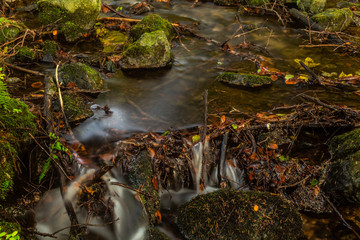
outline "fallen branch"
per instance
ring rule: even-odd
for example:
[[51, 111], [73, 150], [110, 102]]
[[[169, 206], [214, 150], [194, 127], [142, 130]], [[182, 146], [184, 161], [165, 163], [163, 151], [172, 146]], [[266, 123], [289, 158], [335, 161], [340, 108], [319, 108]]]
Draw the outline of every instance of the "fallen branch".
[[312, 82], [315, 84], [322, 85], [321, 83], [321, 79], [309, 68], [306, 64], [301, 61], [300, 62], [301, 66], [308, 72], [309, 72], [309, 73], [315, 81], [316, 82]]
[[102, 5], [111, 11], [123, 18], [130, 18], [130, 17], [117, 11], [107, 4], [106, 3], [102, 3]]
[[112, 182], [111, 185], [120, 186], [136, 192], [143, 195], [147, 196], [151, 198], [152, 198], [154, 197], [149, 194], [139, 190], [131, 187], [124, 184], [119, 183], [115, 182]]
[[25, 68], [14, 65], [4, 61], [3, 63], [7, 66], [14, 69], [28, 73], [35, 75], [41, 76], [45, 76], [44, 74], [37, 71], [30, 70]]

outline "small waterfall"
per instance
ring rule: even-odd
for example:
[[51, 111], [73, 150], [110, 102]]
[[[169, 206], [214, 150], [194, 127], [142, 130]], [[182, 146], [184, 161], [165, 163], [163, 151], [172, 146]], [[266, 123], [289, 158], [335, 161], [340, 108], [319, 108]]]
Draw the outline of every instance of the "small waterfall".
[[196, 188], [197, 193], [200, 193], [200, 183], [202, 171], [203, 163], [203, 145], [200, 141], [199, 143], [195, 144], [192, 149], [193, 155], [192, 161], [193, 167], [192, 172], [192, 176], [194, 183], [194, 185]]
[[245, 175], [244, 171], [239, 168], [238, 167], [235, 159], [233, 157], [233, 159], [226, 161], [225, 162], [225, 177], [228, 182], [233, 189], [239, 189], [246, 185], [245, 179]]

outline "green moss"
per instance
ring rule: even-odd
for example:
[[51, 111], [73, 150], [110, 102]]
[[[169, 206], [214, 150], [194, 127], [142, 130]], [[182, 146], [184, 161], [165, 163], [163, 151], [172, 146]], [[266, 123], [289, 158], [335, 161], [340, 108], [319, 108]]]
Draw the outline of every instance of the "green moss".
[[42, 50], [43, 50], [45, 54], [51, 54], [49, 55], [54, 56], [56, 55], [57, 47], [58, 47], [56, 42], [55, 41], [47, 40], [45, 41], [41, 44]]
[[16, 165], [16, 160], [17, 152], [12, 143], [15, 143], [15, 139], [11, 134], [7, 133], [2, 130], [0, 130], [0, 200], [4, 200], [6, 197], [8, 192], [12, 190], [13, 185], [14, 167], [13, 169], [14, 162]]
[[155, 31], [162, 30], [165, 34], [168, 40], [171, 41], [174, 36], [174, 32], [172, 26], [170, 22], [162, 18], [158, 15], [154, 14], [150, 14], [145, 17], [131, 29], [130, 34], [134, 41], [138, 40], [144, 33], [147, 33]]
[[129, 168], [128, 174], [127, 176], [131, 184], [131, 186], [144, 192], [151, 196], [140, 195], [140, 199], [147, 213], [148, 217], [150, 223], [154, 224], [156, 221], [155, 213], [159, 210], [160, 206], [160, 198], [158, 192], [154, 187], [152, 183], [152, 177], [154, 176], [152, 168], [152, 164], [151, 159], [147, 152], [143, 149], [134, 161]]
[[172, 61], [171, 47], [163, 31], [159, 30], [154, 32], [148, 33], [144, 33], [137, 41], [132, 44], [128, 45], [123, 52], [122, 67], [130, 69], [133, 68], [154, 68], [165, 67], [170, 65]]
[[324, 9], [326, 2], [326, 0], [299, 0], [297, 3], [300, 10], [305, 11], [308, 13], [313, 14], [319, 13], [320, 12]]
[[73, 41], [82, 36], [86, 31], [86, 30], [81, 27], [77, 24], [73, 22], [69, 21], [67, 21], [63, 26], [61, 30], [65, 37], [67, 41]]
[[333, 156], [334, 159], [339, 158], [343, 158], [356, 152], [360, 149], [360, 128], [354, 130], [344, 134], [333, 137], [329, 143], [329, 150]]
[[170, 239], [166, 234], [162, 232], [157, 228], [153, 227], [149, 227], [147, 230], [145, 240], [170, 240]]
[[0, 221], [0, 233], [5, 232], [8, 234], [10, 234], [14, 232], [14, 231], [18, 231], [20, 234], [21, 229], [20, 225], [17, 223], [10, 222]]
[[69, 63], [71, 64], [66, 64], [62, 67], [61, 68], [59, 72], [59, 80], [65, 84], [66, 85], [71, 82], [75, 83], [78, 88], [83, 89], [93, 90], [97, 90], [101, 88], [103, 83], [102, 79], [100, 75], [96, 70], [85, 64], [81, 63]]
[[246, 3], [251, 6], [259, 6], [269, 2], [269, 0], [245, 0]]
[[107, 29], [103, 28], [100, 28], [96, 30], [97, 35], [99, 38], [104, 47], [102, 51], [106, 53], [113, 52], [118, 45], [123, 44], [124, 44], [126, 40], [126, 36], [124, 33], [117, 31], [111, 31]]
[[26, 46], [24, 46], [17, 50], [16, 58], [21, 61], [32, 61], [36, 59], [36, 54], [35, 50], [32, 49]]
[[77, 122], [82, 121], [92, 116], [93, 114], [86, 100], [79, 96], [75, 94], [65, 94], [63, 96], [64, 110], [67, 117], [70, 122]]
[[233, 85], [239, 86], [252, 87], [257, 87], [259, 86], [271, 84], [272, 82], [271, 78], [267, 76], [262, 76], [251, 74], [243, 74], [231, 72], [225, 72], [218, 75], [217, 80], [226, 83]]
[[302, 227], [302, 221], [298, 212], [288, 202], [278, 195], [273, 195], [269, 193], [248, 191], [245, 192], [228, 189], [224, 189], [211, 193], [197, 196], [190, 201], [179, 208], [177, 222], [180, 229], [186, 236], [190, 240], [201, 239], [224, 239], [228, 240], [239, 239], [285, 239], [289, 240], [294, 239], [298, 239], [303, 236]]
[[325, 28], [329, 31], [340, 31], [345, 29], [349, 26], [352, 21], [353, 14], [351, 10], [347, 8], [342, 9], [338, 9], [332, 8], [333, 9], [328, 9], [325, 11], [317, 14], [312, 17], [311, 19], [317, 23], [324, 28]]
[[12, 20], [9, 20], [5, 18], [1, 17], [0, 20], [0, 43], [3, 43], [8, 42], [14, 39], [22, 32], [23, 32], [26, 27], [22, 24]]

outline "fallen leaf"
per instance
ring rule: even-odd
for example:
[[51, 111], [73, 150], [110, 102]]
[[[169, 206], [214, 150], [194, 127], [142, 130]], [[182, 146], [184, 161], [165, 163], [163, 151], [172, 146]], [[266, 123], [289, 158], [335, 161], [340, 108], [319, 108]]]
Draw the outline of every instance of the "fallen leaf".
[[222, 115], [221, 118], [220, 124], [221, 122], [221, 124], [225, 123], [226, 118], [225, 115]]
[[53, 36], [57, 36], [58, 32], [59, 31], [55, 30], [52, 32]]
[[274, 150], [278, 149], [278, 145], [274, 143], [269, 143], [268, 148]]
[[157, 190], [159, 190], [159, 186], [157, 178], [154, 176], [153, 175], [152, 181], [153, 187]]
[[158, 224], [160, 224], [162, 219], [162, 217], [160, 211], [156, 211], [155, 216], [156, 219]]
[[155, 154], [155, 152], [152, 148], [148, 147], [148, 151], [151, 158], [154, 158]]
[[199, 135], [195, 135], [193, 136], [192, 137], [192, 142], [194, 143], [200, 140], [200, 136]]
[[39, 88], [43, 86], [43, 83], [41, 82], [35, 82], [31, 84], [31, 87], [34, 88]]
[[258, 211], [259, 209], [258, 205], [255, 205], [254, 207], [254, 211]]

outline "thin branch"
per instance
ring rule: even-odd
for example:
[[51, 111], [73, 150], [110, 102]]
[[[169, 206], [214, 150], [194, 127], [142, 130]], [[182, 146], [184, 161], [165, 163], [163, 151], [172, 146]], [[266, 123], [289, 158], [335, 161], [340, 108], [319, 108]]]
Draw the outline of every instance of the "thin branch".
[[112, 182], [111, 185], [120, 186], [136, 192], [143, 195], [147, 196], [151, 198], [152, 198], [154, 197], [149, 194], [134, 188], [127, 185], [115, 182]]

